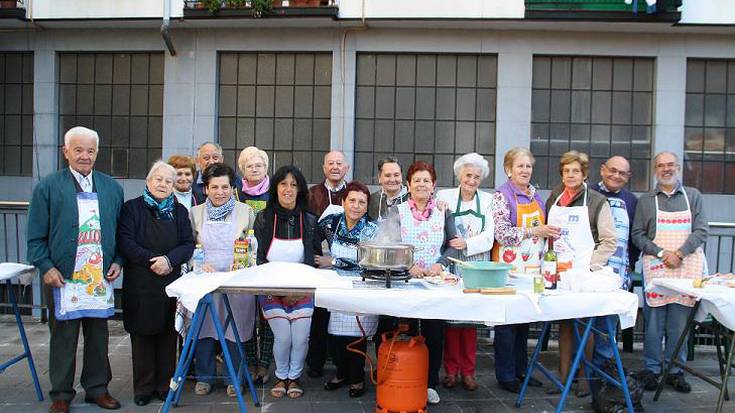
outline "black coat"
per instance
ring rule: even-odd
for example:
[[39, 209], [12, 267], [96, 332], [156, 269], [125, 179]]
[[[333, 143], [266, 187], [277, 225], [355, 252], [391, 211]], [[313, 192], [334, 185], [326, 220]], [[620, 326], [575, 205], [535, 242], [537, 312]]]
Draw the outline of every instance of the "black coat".
[[[302, 211], [303, 225], [303, 237], [300, 231], [298, 219], [292, 220], [286, 220], [279, 218], [276, 227], [276, 234], [278, 238], [288, 239], [303, 238], [304, 250], [304, 264], [314, 266], [314, 255], [322, 255], [322, 249], [317, 230], [317, 217], [313, 214], [307, 211]], [[275, 210], [271, 208], [267, 208], [257, 214], [254, 224], [254, 232], [258, 242], [257, 261], [258, 265], [268, 263], [267, 254], [273, 238], [274, 220], [276, 216]]]
[[[130, 333], [144, 335], [153, 335], [173, 327], [175, 308], [175, 299], [168, 297], [165, 292], [165, 287], [180, 276], [181, 265], [189, 260], [193, 252], [194, 242], [191, 226], [186, 208], [177, 202], [174, 211], [174, 221], [157, 220], [153, 211], [146, 206], [141, 196], [125, 203], [121, 212], [117, 234], [117, 240], [120, 253], [125, 259], [123, 278], [123, 298], [122, 302], [124, 327]], [[165, 254], [173, 268], [169, 275], [159, 276], [150, 270], [150, 258]]]

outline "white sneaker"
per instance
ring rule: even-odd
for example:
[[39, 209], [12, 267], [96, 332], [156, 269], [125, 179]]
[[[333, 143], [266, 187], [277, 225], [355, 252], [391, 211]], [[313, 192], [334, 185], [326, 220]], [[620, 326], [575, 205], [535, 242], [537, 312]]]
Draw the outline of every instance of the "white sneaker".
[[431, 388], [427, 388], [427, 398], [428, 404], [432, 404], [433, 405], [437, 404], [441, 401], [440, 397], [438, 393], [435, 389]]
[[196, 395], [208, 395], [211, 391], [211, 386], [209, 383], [203, 382], [197, 382], [195, 386], [195, 387], [194, 391]]
[[226, 392], [229, 397], [233, 398], [237, 397], [236, 390], [235, 386], [231, 384], [227, 386]]

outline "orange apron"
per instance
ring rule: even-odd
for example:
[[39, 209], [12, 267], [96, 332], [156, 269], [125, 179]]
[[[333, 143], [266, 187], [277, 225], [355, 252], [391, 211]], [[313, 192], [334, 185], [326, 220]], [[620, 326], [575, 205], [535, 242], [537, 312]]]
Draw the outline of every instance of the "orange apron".
[[[506, 246], [496, 242], [492, 251], [492, 260], [507, 263], [514, 265], [512, 271], [521, 272], [525, 270], [529, 266], [539, 269], [544, 246], [543, 238], [538, 237], [524, 238], [518, 246]], [[525, 204], [520, 204], [514, 193], [515, 205], [517, 213], [516, 226], [524, 229], [542, 225], [545, 219], [543, 210], [535, 198], [532, 203]]]

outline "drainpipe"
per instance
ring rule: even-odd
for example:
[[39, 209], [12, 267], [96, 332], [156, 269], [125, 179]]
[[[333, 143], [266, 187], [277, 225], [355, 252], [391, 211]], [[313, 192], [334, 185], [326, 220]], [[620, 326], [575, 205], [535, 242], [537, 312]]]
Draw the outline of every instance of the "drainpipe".
[[171, 0], [163, 0], [163, 23], [160, 30], [163, 40], [171, 56], [176, 56], [176, 51], [172, 41], [171, 36], [169, 29], [169, 23], [171, 11]]

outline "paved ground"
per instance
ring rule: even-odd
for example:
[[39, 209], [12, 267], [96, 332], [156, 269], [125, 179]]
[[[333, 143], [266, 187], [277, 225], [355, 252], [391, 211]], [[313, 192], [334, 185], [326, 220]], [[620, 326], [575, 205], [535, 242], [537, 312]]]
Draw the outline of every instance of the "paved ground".
[[[451, 390], [439, 389], [442, 401], [439, 405], [430, 407], [430, 412], [540, 412], [553, 411], [558, 397], [545, 395], [545, 389], [531, 389], [521, 409], [514, 408], [515, 395], [498, 389], [494, 378], [492, 347], [488, 339], [481, 339], [478, 357], [478, 378], [481, 385], [476, 392], [468, 392], [460, 388]], [[258, 387], [258, 395], [264, 402], [259, 409], [248, 403], [248, 412], [330, 413], [374, 412], [375, 393], [373, 386], [360, 400], [350, 399], [345, 388], [331, 393], [322, 389], [322, 379], [304, 379], [305, 396], [298, 400], [273, 400], [268, 394], [269, 385]], [[133, 403], [129, 338], [118, 321], [110, 321], [110, 357], [113, 373], [109, 391], [123, 403], [123, 412], [156, 412], [161, 410], [161, 402], [155, 402], [143, 408], [136, 407]], [[12, 367], [0, 376], [0, 413], [31, 412], [47, 411], [49, 401], [37, 402], [26, 362]], [[653, 393], [646, 393], [643, 400], [647, 412], [713, 412], [718, 392], [713, 387], [692, 377], [693, 392], [684, 396], [667, 389], [658, 402], [652, 402]], [[181, 406], [171, 410], [178, 413], [199, 412], [226, 412], [237, 411], [237, 405], [225, 393], [224, 388], [219, 387], [209, 396], [197, 396], [192, 393], [193, 384], [188, 383]], [[48, 331], [45, 325], [26, 318], [26, 327], [44, 393], [49, 391], [48, 370]], [[19, 353], [21, 348], [19, 336], [13, 319], [7, 316], [0, 316], [0, 360], [3, 361]], [[718, 374], [714, 353], [709, 347], [697, 348], [697, 359], [691, 364], [715, 378]], [[78, 394], [72, 405], [73, 412], [101, 412], [97, 407], [84, 403], [82, 390], [77, 378]], [[579, 399], [571, 395], [566, 405], [568, 411], [590, 411], [590, 397]], [[624, 362], [627, 368], [638, 370], [641, 364], [641, 351], [638, 347], [633, 354], [624, 354]], [[542, 360], [549, 366], [556, 366], [556, 350], [552, 341], [550, 351], [543, 353]], [[735, 412], [735, 402], [726, 402], [724, 411]], [[327, 376], [334, 371], [330, 366]], [[79, 358], [81, 360], [81, 336]]]

